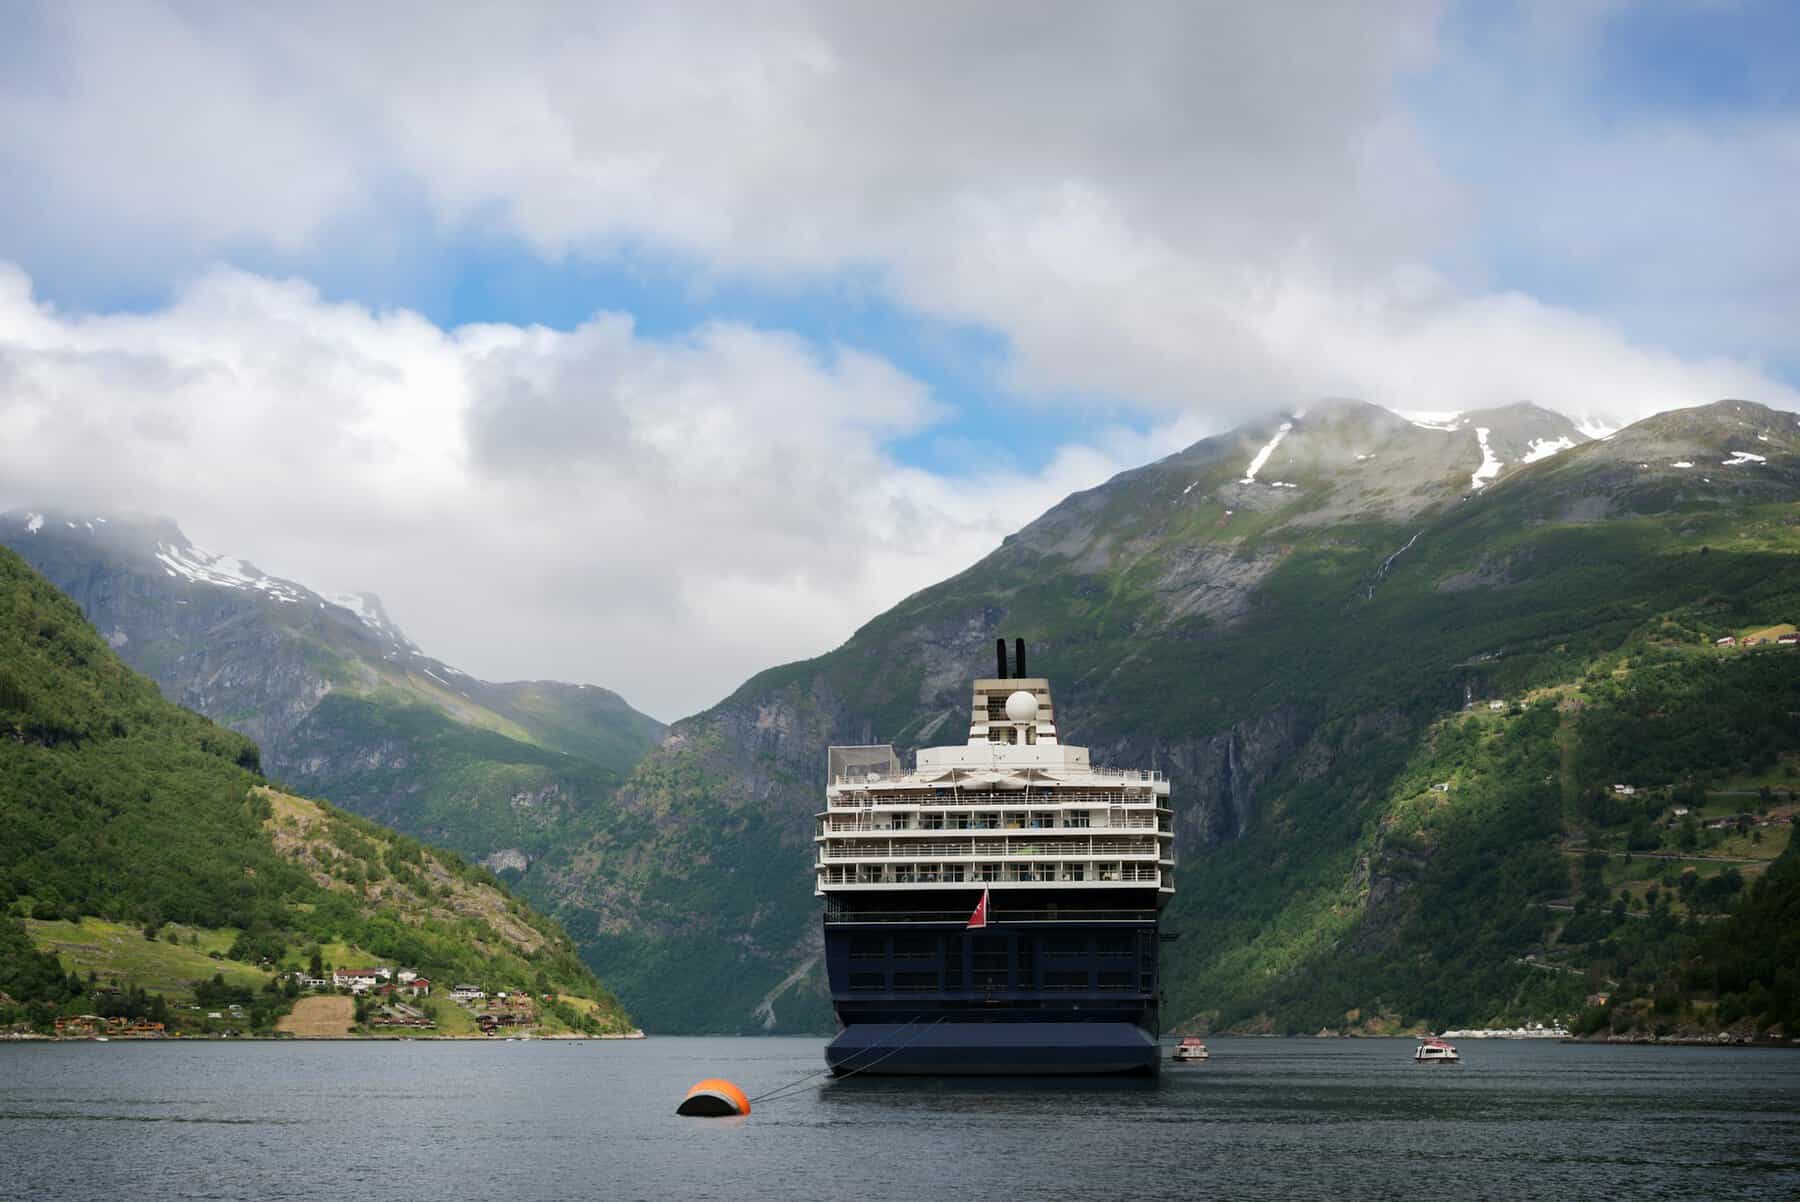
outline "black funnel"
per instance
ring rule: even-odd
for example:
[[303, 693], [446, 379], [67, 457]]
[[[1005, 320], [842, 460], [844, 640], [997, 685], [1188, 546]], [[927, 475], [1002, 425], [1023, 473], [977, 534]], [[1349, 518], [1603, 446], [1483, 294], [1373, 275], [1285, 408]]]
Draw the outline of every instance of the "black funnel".
[[1023, 678], [1029, 675], [1026, 665], [1026, 655], [1025, 644], [1022, 638], [1015, 640], [1014, 666], [1018, 677]]
[[1003, 637], [996, 639], [997, 675], [999, 679], [1008, 679], [1009, 675], [1008, 670], [1006, 641]]

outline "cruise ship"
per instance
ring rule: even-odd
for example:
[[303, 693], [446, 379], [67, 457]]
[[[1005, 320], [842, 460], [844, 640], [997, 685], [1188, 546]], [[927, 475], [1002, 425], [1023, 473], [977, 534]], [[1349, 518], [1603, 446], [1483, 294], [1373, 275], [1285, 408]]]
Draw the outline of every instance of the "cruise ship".
[[827, 1066], [836, 1074], [1122, 1074], [1158, 1071], [1160, 913], [1173, 893], [1173, 834], [1168, 781], [1156, 771], [1095, 766], [1087, 750], [1060, 741], [1048, 679], [1028, 676], [1022, 639], [1009, 670], [1006, 641], [996, 643], [996, 677], [975, 679], [967, 743], [920, 749], [907, 771], [891, 745], [830, 748], [825, 810], [817, 815], [816, 893], [824, 899], [823, 932], [829, 982], [841, 1031], [826, 1049]]

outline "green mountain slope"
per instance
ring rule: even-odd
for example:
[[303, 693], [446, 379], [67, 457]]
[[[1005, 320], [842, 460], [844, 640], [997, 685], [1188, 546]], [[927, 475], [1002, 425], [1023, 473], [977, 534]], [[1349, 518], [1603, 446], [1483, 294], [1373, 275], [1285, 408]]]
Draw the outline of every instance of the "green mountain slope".
[[168, 697], [257, 740], [270, 776], [511, 873], [519, 873], [570, 831], [584, 836], [626, 772], [663, 737], [664, 727], [606, 689], [549, 682], [494, 683], [478, 680], [420, 652], [369, 594], [328, 598], [236, 559], [199, 550], [168, 520], [20, 511], [0, 517], [0, 538], [77, 601], [125, 661], [155, 679]]
[[[680, 723], [619, 794], [616, 827], [544, 865], [547, 895], [624, 997], [698, 1029], [813, 1028], [827, 1021], [816, 964], [816, 903], [807, 895], [811, 827], [827, 744], [891, 740], [903, 748], [962, 739], [968, 679], [983, 667], [996, 634], [1024, 637], [1057, 691], [1060, 728], [1105, 761], [1159, 765], [1175, 779], [1180, 868], [1167, 987], [1173, 1020], [1307, 1029], [1356, 1025], [1370, 1011], [1396, 1022], [1481, 1022], [1548, 1005], [1579, 1008], [1601, 955], [1582, 953], [1574, 974], [1541, 967], [1577, 886], [1569, 844], [1587, 821], [1578, 803], [1617, 768], [1584, 752], [1597, 697], [1563, 694], [1598, 672], [1639, 672], [1647, 649], [1676, 656], [1672, 672], [1704, 669], [1712, 639], [1800, 614], [1800, 443], [1794, 417], [1736, 401], [1658, 417], [1597, 442], [1531, 406], [1468, 415], [1448, 429], [1425, 428], [1373, 407], [1346, 401], [1216, 438], [1065, 500], [966, 573], [908, 598], [826, 657], [761, 673], [713, 710]], [[1387, 836], [1458, 742], [1487, 766], [1447, 813]], [[1478, 723], [1490, 699], [1505, 699], [1492, 743], [1457, 724], [1469, 704]], [[1465, 955], [1434, 922], [1464, 925]], [[1407, 964], [1422, 940], [1435, 974]]]
[[[490, 874], [371, 822], [269, 789], [258, 774], [258, 749], [250, 740], [164, 700], [153, 683], [127, 668], [72, 603], [10, 551], [0, 550], [0, 989], [13, 999], [0, 1021], [101, 1004], [88, 981], [55, 975], [20, 923], [51, 945], [97, 918], [144, 928], [151, 937], [169, 926], [230, 941], [220, 951], [236, 976], [263, 979], [276, 967], [303, 965], [308, 952], [327, 946], [417, 967], [429, 975], [556, 991], [587, 1000], [598, 1026], [623, 1029], [626, 1015], [580, 962], [567, 936], [507, 893]], [[167, 965], [171, 951], [142, 962]], [[142, 988], [127, 970], [122, 986]], [[190, 990], [204, 1001], [204, 981]]]

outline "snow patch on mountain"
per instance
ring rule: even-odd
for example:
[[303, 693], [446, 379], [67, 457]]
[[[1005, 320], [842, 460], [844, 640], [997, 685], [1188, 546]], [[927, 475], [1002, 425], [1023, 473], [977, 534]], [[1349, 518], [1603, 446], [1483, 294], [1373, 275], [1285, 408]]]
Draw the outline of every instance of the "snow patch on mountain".
[[1460, 411], [1428, 411], [1408, 410], [1395, 412], [1416, 427], [1431, 430], [1446, 432], [1455, 432], [1467, 424]]
[[45, 523], [44, 515], [33, 512], [28, 514], [25, 528], [27, 533], [35, 534], [42, 529]]
[[1693, 463], [1689, 461], [1675, 461], [1672, 466], [1679, 469], [1690, 469], [1694, 467]]
[[1520, 461], [1524, 464], [1530, 464], [1552, 456], [1563, 450], [1570, 449], [1576, 444], [1566, 436], [1560, 436], [1554, 439], [1534, 438], [1529, 444], [1527, 452]]
[[1489, 441], [1491, 427], [1478, 427], [1476, 431], [1478, 444], [1482, 454], [1482, 463], [1471, 476], [1471, 488], [1476, 489], [1483, 488], [1487, 482], [1497, 476], [1503, 465], [1502, 461], [1495, 455]]
[[1767, 457], [1746, 451], [1737, 451], [1732, 453], [1732, 457], [1722, 461], [1721, 466], [1737, 466], [1749, 463], [1760, 463], [1765, 462]]
[[193, 582], [234, 589], [259, 592], [280, 602], [298, 604], [303, 600], [306, 590], [263, 573], [252, 565], [235, 557], [213, 554], [191, 544], [181, 545], [158, 543], [155, 558], [162, 563], [167, 574]]
[[386, 613], [378, 596], [369, 592], [330, 595], [326, 599], [331, 604], [348, 611], [370, 630], [404, 649], [412, 649], [412, 645], [401, 630]]
[[1292, 421], [1284, 421], [1279, 427], [1272, 439], [1260, 449], [1247, 467], [1241, 483], [1252, 483], [1258, 473], [1281, 442], [1293, 427]]

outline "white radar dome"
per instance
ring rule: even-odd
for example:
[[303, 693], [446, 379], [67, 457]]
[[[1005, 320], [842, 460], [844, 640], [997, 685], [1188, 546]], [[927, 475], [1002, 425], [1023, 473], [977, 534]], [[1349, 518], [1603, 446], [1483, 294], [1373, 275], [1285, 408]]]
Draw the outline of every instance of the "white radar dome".
[[1009, 695], [1005, 704], [1006, 713], [1010, 721], [1017, 723], [1035, 722], [1039, 711], [1039, 703], [1034, 694], [1024, 690], [1018, 690]]

